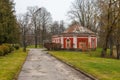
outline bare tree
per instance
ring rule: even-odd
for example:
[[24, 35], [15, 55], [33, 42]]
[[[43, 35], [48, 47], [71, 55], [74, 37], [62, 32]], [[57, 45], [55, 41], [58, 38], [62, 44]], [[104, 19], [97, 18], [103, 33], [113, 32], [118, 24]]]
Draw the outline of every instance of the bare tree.
[[[116, 31], [116, 26], [119, 22], [118, 18], [119, 20], [120, 11], [120, 10], [119, 10], [116, 8], [118, 4], [118, 3], [116, 2], [120, 0], [98, 0], [98, 2], [100, 10], [100, 16], [101, 30], [102, 35], [103, 34], [102, 38], [104, 42], [103, 43], [103, 49], [101, 55], [103, 57], [105, 57], [107, 50], [109, 44], [110, 46], [110, 51], [111, 49], [110, 53], [111, 52], [110, 54], [112, 55], [113, 45], [113, 41], [116, 39], [113, 38], [114, 30]], [[114, 36], [116, 36], [115, 34]]]
[[68, 12], [70, 17], [73, 21], [76, 20], [83, 26], [88, 28], [95, 32], [96, 32], [98, 28], [97, 21], [98, 11], [96, 5], [96, 0], [75, 0], [75, 1], [72, 6], [73, 6], [71, 10], [71, 11]]
[[51, 34], [54, 35], [58, 35], [62, 33], [62, 31], [63, 33], [65, 29], [64, 22], [62, 19], [60, 22], [56, 21], [55, 20], [51, 26]]
[[117, 54], [117, 59], [120, 59], [120, 0], [115, 0], [114, 3], [114, 17], [117, 17], [115, 22], [117, 23], [114, 25], [114, 29], [115, 27], [113, 34], [114, 42], [116, 46]]
[[37, 48], [37, 41], [38, 43], [37, 38], [37, 34], [38, 36], [37, 31], [37, 15], [38, 7], [28, 7], [28, 11], [29, 15], [31, 18], [31, 23], [34, 29], [34, 36], [35, 44], [35, 48]]
[[35, 37], [35, 45], [36, 49], [39, 41], [39, 45], [41, 41], [41, 43], [45, 42], [43, 41], [47, 39], [47, 35], [48, 31], [49, 27], [48, 29], [50, 22], [51, 24], [52, 20], [50, 12], [47, 11], [44, 7], [40, 8], [36, 7], [29, 7], [28, 10], [29, 14], [31, 17], [31, 23], [33, 24]]
[[59, 32], [60, 34], [64, 32], [65, 30], [65, 25], [63, 20], [61, 20], [60, 23], [60, 27]]
[[58, 21], [57, 21], [53, 22], [53, 23], [51, 27], [51, 33], [52, 35], [56, 35], [59, 34], [59, 25]]
[[23, 51], [26, 52], [26, 45], [27, 47], [26, 40], [26, 33], [28, 32], [29, 28], [29, 18], [28, 13], [23, 14], [25, 15], [19, 15], [18, 18], [18, 23], [21, 30], [22, 37]]
[[52, 20], [50, 12], [49, 12], [44, 8], [42, 8], [41, 11], [41, 25], [42, 29], [41, 27], [42, 31], [42, 44], [44, 41], [45, 40], [47, 39], [47, 34], [49, 27], [50, 23], [51, 25]]

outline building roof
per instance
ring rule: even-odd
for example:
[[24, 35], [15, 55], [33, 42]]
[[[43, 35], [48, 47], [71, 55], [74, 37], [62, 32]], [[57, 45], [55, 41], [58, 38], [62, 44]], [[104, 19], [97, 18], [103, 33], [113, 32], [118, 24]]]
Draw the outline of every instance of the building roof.
[[66, 37], [71, 37], [75, 36], [80, 37], [88, 37], [89, 36], [96, 37], [95, 33], [94, 32], [90, 30], [85, 27], [78, 25], [80, 24], [76, 24], [71, 26], [60, 35], [54, 35], [51, 37], [55, 38], [63, 36]]
[[70, 26], [67, 30], [62, 33], [65, 34], [70, 33], [81, 34], [95, 34], [95, 33], [88, 29], [84, 27], [79, 25], [80, 24], [75, 24], [77, 25]]
[[51, 37], [57, 38], [61, 36], [62, 35], [54, 35]]

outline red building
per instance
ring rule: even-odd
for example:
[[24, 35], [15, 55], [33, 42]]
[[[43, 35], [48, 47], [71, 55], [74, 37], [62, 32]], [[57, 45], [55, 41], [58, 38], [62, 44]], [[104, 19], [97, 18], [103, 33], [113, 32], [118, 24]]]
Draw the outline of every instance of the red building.
[[97, 45], [97, 38], [94, 32], [93, 32], [86, 28], [79, 25], [75, 25], [71, 26], [65, 31], [60, 35], [56, 35], [52, 36], [52, 42], [55, 43], [60, 43], [61, 44], [61, 48], [64, 49], [76, 49], [83, 50], [92, 49], [96, 49]]

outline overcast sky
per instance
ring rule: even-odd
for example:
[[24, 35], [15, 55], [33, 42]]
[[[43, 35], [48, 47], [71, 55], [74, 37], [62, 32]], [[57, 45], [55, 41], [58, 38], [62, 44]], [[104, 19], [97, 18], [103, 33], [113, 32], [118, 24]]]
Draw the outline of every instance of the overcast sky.
[[56, 19], [56, 21], [65, 20], [65, 21], [68, 20], [67, 12], [70, 10], [71, 3], [75, 0], [14, 0], [15, 4], [16, 3], [15, 7], [16, 11], [16, 14], [25, 13], [27, 10], [26, 11], [27, 7], [32, 6], [45, 7], [52, 15], [53, 20], [55, 21]]

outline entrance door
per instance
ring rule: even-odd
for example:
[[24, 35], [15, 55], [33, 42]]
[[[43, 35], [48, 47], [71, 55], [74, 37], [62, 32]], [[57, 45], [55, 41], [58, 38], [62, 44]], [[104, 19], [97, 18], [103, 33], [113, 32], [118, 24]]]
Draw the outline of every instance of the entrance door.
[[87, 49], [86, 42], [80, 42], [79, 45], [79, 49], [83, 50], [83, 51]]

